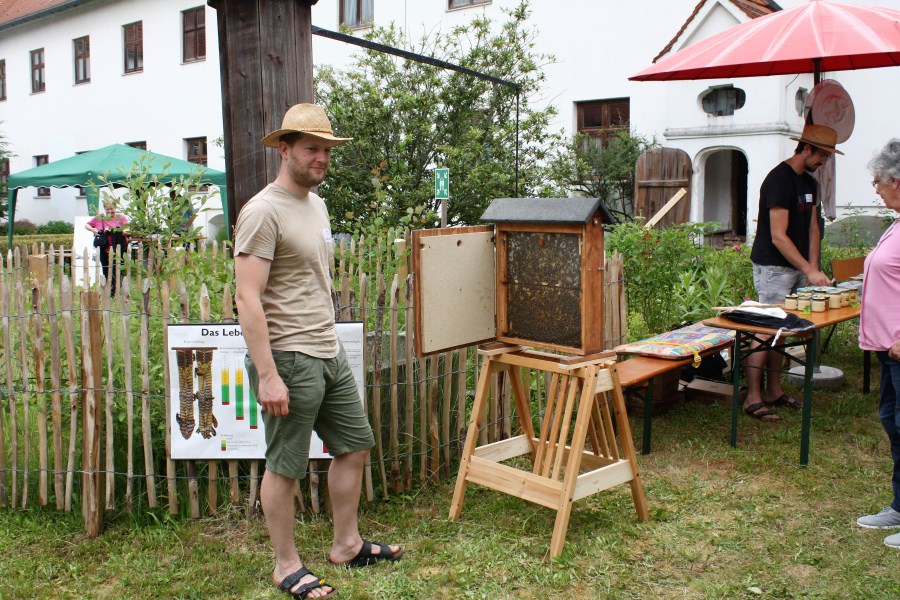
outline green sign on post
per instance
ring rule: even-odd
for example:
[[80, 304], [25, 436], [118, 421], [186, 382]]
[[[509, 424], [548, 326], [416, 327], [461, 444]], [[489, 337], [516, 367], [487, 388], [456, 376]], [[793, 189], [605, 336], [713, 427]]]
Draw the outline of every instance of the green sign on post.
[[450, 184], [449, 173], [449, 168], [437, 168], [435, 171], [435, 200], [449, 200], [449, 189]]

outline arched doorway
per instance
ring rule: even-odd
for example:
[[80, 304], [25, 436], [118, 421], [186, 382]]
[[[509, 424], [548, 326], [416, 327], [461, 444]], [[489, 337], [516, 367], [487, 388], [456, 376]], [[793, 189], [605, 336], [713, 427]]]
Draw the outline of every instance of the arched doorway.
[[703, 221], [718, 223], [718, 227], [708, 239], [716, 248], [745, 242], [747, 233], [747, 185], [748, 163], [743, 151], [732, 149], [720, 149], [708, 153], [705, 158], [703, 189]]

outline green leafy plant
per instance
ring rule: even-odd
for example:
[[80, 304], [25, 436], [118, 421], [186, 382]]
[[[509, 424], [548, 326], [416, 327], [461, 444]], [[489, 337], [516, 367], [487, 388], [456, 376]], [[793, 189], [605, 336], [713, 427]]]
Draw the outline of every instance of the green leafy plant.
[[578, 195], [599, 198], [610, 211], [631, 218], [634, 211], [635, 164], [641, 153], [658, 145], [655, 139], [650, 139], [626, 130], [610, 132], [606, 148], [598, 140], [582, 134], [575, 135], [567, 145], [555, 153], [550, 163], [549, 177], [554, 186], [547, 193], [557, 195]]
[[681, 314], [681, 321], [695, 322], [715, 315], [714, 307], [721, 306], [729, 306], [735, 304], [736, 300], [730, 293], [730, 285], [727, 272], [722, 268], [714, 266], [709, 266], [694, 270], [682, 271], [674, 289], [677, 312]]
[[[522, 2], [506, 12], [507, 20], [498, 26], [482, 15], [443, 35], [425, 36], [414, 44], [397, 26], [374, 27], [364, 36], [370, 40], [441, 59], [521, 85], [518, 125], [516, 121], [517, 95], [514, 89], [478, 78], [373, 51], [362, 52], [346, 70], [320, 66], [317, 72], [317, 101], [328, 109], [335, 130], [355, 140], [334, 152], [330, 172], [321, 189], [332, 211], [333, 227], [336, 231], [353, 230], [353, 220], [377, 212], [387, 226], [400, 226], [411, 208], [419, 218], [440, 207], [434, 198], [433, 169], [439, 165], [450, 169], [452, 189], [447, 221], [451, 224], [476, 223], [492, 198], [516, 196], [516, 131], [518, 126], [520, 145], [518, 152], [518, 196], [535, 195], [545, 180], [547, 151], [560, 139], [548, 131], [554, 108], [534, 109], [530, 99], [538, 94], [545, 78], [541, 66], [553, 59], [533, 50], [537, 31], [528, 25], [528, 2]], [[370, 182], [370, 170], [378, 165], [384, 197], [379, 199]]]
[[[161, 173], [153, 173], [151, 168], [154, 157], [141, 157], [128, 171], [118, 170], [126, 178], [121, 182], [111, 183], [107, 174], [99, 176], [97, 181], [91, 181], [90, 185], [104, 202], [113, 201], [128, 218], [129, 236], [134, 239], [158, 241], [164, 248], [198, 241], [201, 229], [193, 224], [195, 216], [203, 210], [207, 202], [219, 192], [198, 193], [203, 172], [199, 167], [187, 176], [169, 177], [167, 173], [170, 165], [166, 162]], [[118, 187], [124, 187], [124, 194], [117, 195], [110, 192], [114, 185]]]
[[639, 313], [650, 332], [666, 331], [680, 322], [681, 318], [674, 292], [682, 272], [693, 269], [702, 253], [701, 235], [704, 229], [703, 224], [686, 223], [662, 229], [646, 228], [637, 222], [620, 224], [613, 227], [606, 238], [607, 252], [618, 251], [624, 258], [625, 288], [629, 310]]

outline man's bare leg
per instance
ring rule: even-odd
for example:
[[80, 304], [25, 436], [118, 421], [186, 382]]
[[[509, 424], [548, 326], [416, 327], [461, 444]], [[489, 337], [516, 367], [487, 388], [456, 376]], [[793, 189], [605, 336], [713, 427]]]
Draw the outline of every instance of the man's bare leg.
[[771, 349], [766, 355], [766, 390], [765, 401], [769, 403], [773, 402], [780, 398], [784, 393], [781, 383], [781, 371], [784, 364], [784, 355]]
[[[770, 369], [770, 355], [774, 355], [780, 359], [781, 355], [773, 351], [760, 351], [747, 355], [746, 360], [747, 394], [743, 405], [744, 409], [763, 403], [762, 385], [763, 369]], [[777, 415], [768, 408], [757, 408], [752, 413], [758, 417], [767, 420], [778, 420]], [[760, 347], [760, 342], [752, 341], [751, 349], [756, 350]], [[780, 366], [774, 375], [778, 386], [780, 388], [779, 374]], [[771, 386], [772, 372], [767, 378], [767, 392]], [[761, 338], [764, 342], [769, 338]]]
[[[260, 490], [262, 506], [270, 538], [275, 555], [275, 568], [273, 574], [273, 581], [277, 586], [288, 576], [295, 572], [303, 566], [297, 551], [294, 535], [294, 498], [295, 480], [267, 470], [264, 474]], [[322, 588], [311, 590], [308, 594], [308, 598], [322, 597], [333, 590], [325, 584]], [[313, 581], [314, 575], [307, 575], [298, 582], [294, 589]]]
[[[333, 459], [328, 474], [328, 487], [332, 505], [334, 525], [333, 545], [328, 559], [334, 563], [344, 563], [354, 558], [360, 552], [363, 542], [358, 529], [358, 513], [362, 482], [364, 464], [369, 451], [365, 450], [341, 455]], [[376, 554], [380, 553], [380, 548], [373, 544], [371, 553]], [[400, 546], [389, 546], [394, 553], [400, 550]]]

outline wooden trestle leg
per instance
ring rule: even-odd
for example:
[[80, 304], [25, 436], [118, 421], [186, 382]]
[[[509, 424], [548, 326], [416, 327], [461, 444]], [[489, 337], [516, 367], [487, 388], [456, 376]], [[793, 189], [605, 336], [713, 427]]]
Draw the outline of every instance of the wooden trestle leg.
[[[556, 510], [557, 514], [549, 554], [555, 558], [562, 553], [574, 501], [624, 483], [629, 483], [638, 518], [645, 521], [650, 519], [622, 394], [614, 364], [600, 359], [587, 359], [575, 365], [563, 363], [558, 356], [536, 353], [514, 347], [483, 354], [483, 364], [475, 392], [475, 398], [449, 515], [454, 522], [460, 516], [468, 481]], [[500, 371], [508, 371], [523, 434], [476, 448], [485, 413], [491, 375]], [[522, 367], [552, 372], [551, 382], [548, 387], [544, 414], [539, 433], [533, 430], [529, 399], [520, 372]], [[506, 460], [528, 454], [534, 463], [530, 472], [502, 463]], [[592, 449], [584, 450], [589, 435]]]

